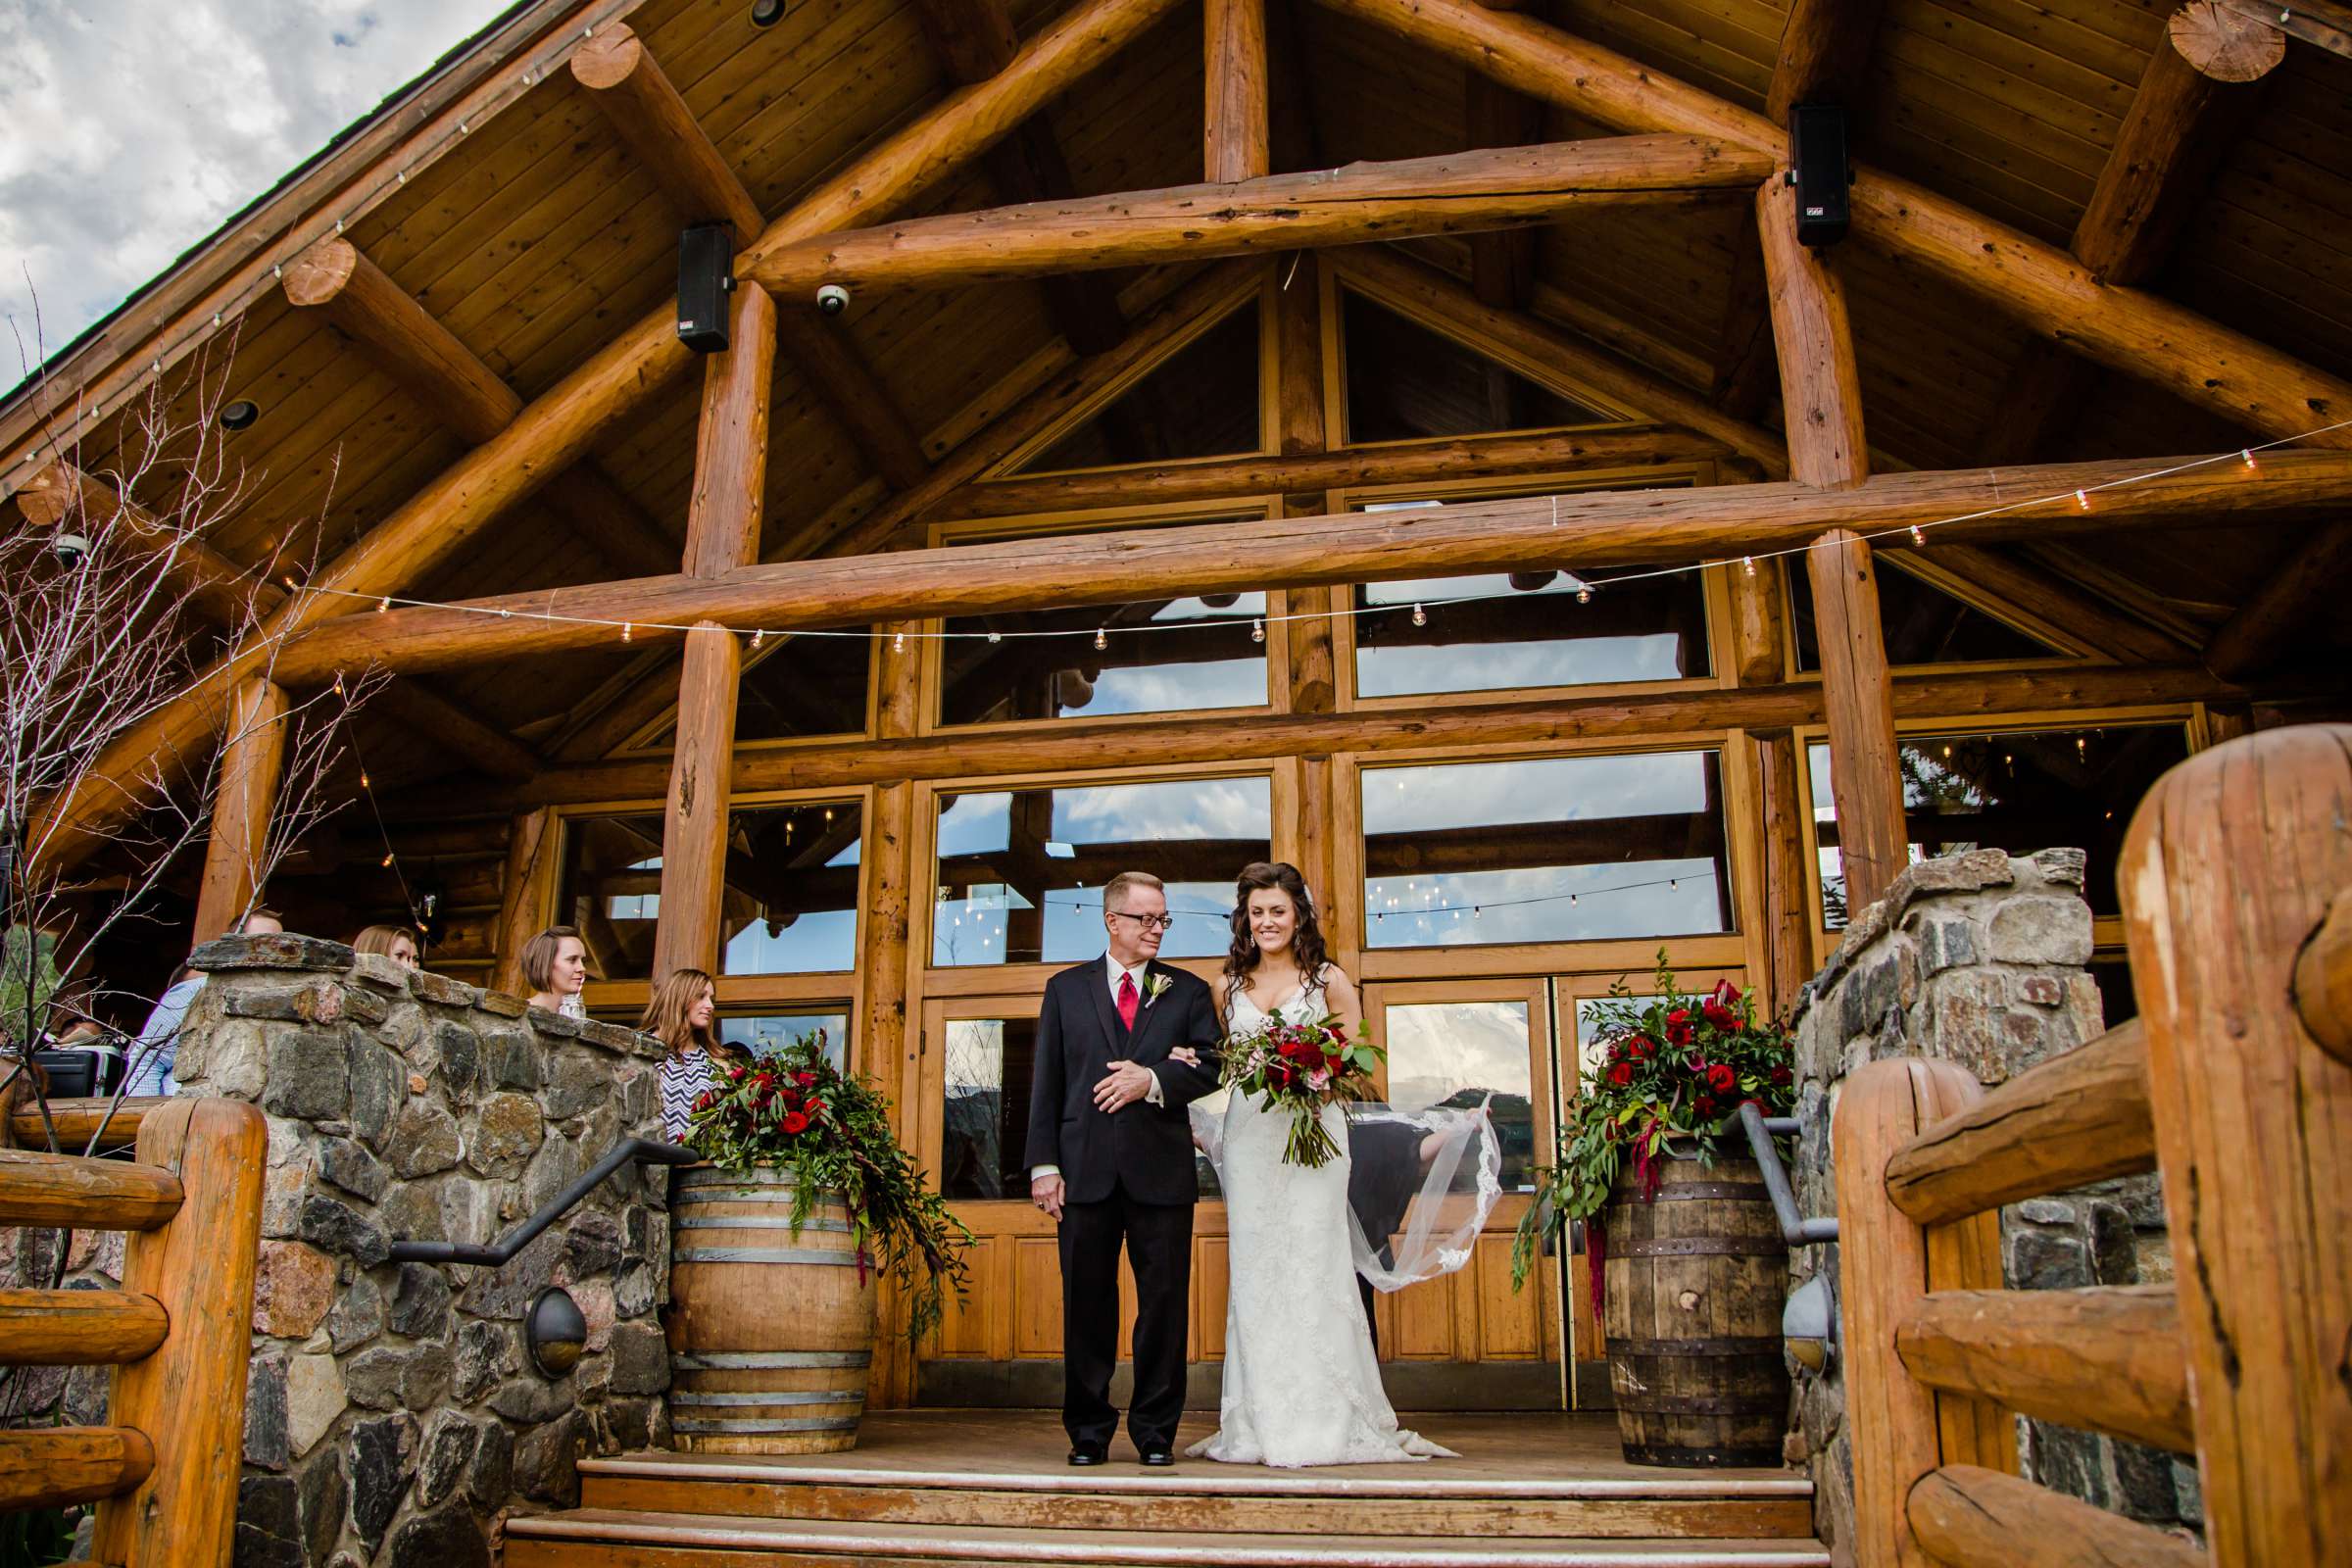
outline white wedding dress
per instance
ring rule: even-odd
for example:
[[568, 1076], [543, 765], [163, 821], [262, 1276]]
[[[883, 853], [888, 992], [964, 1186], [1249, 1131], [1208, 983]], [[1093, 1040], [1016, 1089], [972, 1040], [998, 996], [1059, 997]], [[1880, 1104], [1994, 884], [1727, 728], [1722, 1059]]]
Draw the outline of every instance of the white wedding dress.
[[[1225, 1109], [1219, 1162], [1229, 1226], [1229, 1296], [1218, 1431], [1186, 1450], [1193, 1457], [1283, 1467], [1387, 1462], [1459, 1456], [1401, 1428], [1385, 1393], [1358, 1291], [1349, 1238], [1348, 1139], [1344, 1109], [1327, 1104], [1321, 1116], [1344, 1152], [1316, 1170], [1283, 1163], [1290, 1119], [1236, 1092]], [[1228, 1034], [1242, 1036], [1263, 1029], [1272, 1019], [1239, 991], [1227, 1016]], [[1312, 1020], [1327, 1011], [1321, 988], [1312, 986], [1274, 1010], [1292, 1023]]]

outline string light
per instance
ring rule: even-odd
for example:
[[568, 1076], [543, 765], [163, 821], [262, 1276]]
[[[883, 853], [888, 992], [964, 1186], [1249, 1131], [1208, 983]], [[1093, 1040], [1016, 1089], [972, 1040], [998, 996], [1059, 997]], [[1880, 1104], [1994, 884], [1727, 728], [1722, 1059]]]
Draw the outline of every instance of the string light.
[[387, 596], [379, 600], [376, 608], [377, 613], [385, 613], [391, 609], [392, 600]]
[[1914, 546], [1924, 546], [1926, 542], [1926, 537], [1923, 529], [1918, 523], [1912, 524], [1909, 531]]
[[1252, 620], [1251, 639], [1253, 643], [1262, 644], [1265, 640], [1266, 635], [1264, 622], [1262, 618]]
[[370, 778], [364, 766], [360, 772], [359, 778], [362, 788], [367, 790], [370, 785]]
[[380, 861], [380, 865], [387, 868], [392, 866], [394, 862], [395, 857], [393, 853], [387, 851]]
[[751, 647], [753, 651], [758, 651], [761, 646], [767, 633], [762, 629], [756, 629], [753, 636]]
[[624, 623], [621, 630], [621, 640], [625, 643], [633, 642], [633, 625], [629, 623]]
[[1592, 589], [1590, 584], [1580, 585], [1577, 595], [1577, 600], [1580, 605], [1589, 605], [1592, 598]]
[[2086, 491], [2078, 488], [2074, 493], [2076, 501], [2080, 510], [2089, 511], [2089, 503]]
[[894, 653], [904, 653], [906, 644], [905, 634], [903, 630], [895, 632], [892, 647]]
[[1742, 557], [1742, 563], [1745, 576], [1752, 578], [1758, 574], [1754, 559], [1752, 556]]
[[1427, 625], [1427, 614], [1421, 603], [1415, 603], [1412, 608], [1411, 614], [1411, 621], [1414, 626], [1418, 627]]
[[987, 640], [992, 645], [1002, 644], [1003, 636], [1001, 631], [991, 628], [988, 633]]
[[1093, 639], [1093, 646], [1096, 651], [1103, 651], [1106, 646], [1106, 638], [1104, 629], [1098, 626]]
[[2246, 467], [2250, 469], [2256, 468], [2257, 465], [2251, 449], [2242, 449], [2240, 455]]

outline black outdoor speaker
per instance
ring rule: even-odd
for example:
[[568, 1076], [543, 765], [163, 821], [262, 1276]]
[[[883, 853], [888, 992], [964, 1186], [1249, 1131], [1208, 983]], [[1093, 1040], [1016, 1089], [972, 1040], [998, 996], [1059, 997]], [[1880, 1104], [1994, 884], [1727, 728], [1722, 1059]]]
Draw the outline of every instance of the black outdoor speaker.
[[677, 332], [683, 344], [697, 353], [721, 352], [728, 348], [731, 314], [727, 297], [733, 291], [732, 264], [734, 249], [731, 229], [725, 224], [703, 224], [684, 229], [681, 233], [677, 302]]
[[1842, 106], [1810, 104], [1793, 106], [1789, 113], [1790, 167], [1797, 195], [1797, 237], [1804, 246], [1825, 246], [1843, 238], [1848, 229], [1851, 172], [1847, 146], [1847, 116]]

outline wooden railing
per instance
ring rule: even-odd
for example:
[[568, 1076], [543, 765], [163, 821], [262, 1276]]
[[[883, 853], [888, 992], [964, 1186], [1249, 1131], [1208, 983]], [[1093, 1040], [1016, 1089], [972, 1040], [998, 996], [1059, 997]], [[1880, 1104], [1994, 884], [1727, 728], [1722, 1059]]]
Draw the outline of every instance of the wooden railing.
[[[0, 1225], [127, 1230], [121, 1291], [0, 1290], [0, 1363], [15, 1365], [114, 1365], [110, 1427], [0, 1432], [0, 1510], [97, 1501], [93, 1558], [120, 1568], [226, 1568], [234, 1528], [267, 1142], [266, 1120], [254, 1105], [220, 1099], [185, 1098], [124, 1106], [108, 1126], [109, 1144], [135, 1128], [134, 1161], [0, 1150]], [[98, 1128], [101, 1109], [79, 1102], [52, 1107], [64, 1136], [69, 1118], [85, 1141]], [[38, 1116], [11, 1124], [21, 1135], [40, 1132]]]
[[[1916, 1058], [1873, 1062], [1847, 1079], [1834, 1115], [1857, 1558], [1864, 1568], [1938, 1563], [1960, 1568], [2100, 1564], [2238, 1568], [2352, 1559], [2352, 726], [2313, 726], [2253, 735], [2192, 758], [2159, 782], [2135, 815], [2119, 871], [2140, 1018], [1986, 1093], [1958, 1065]], [[2010, 1293], [2000, 1290], [1998, 1205], [2149, 1169], [2163, 1173], [2177, 1285]], [[2205, 1548], [2017, 1478], [2009, 1411], [2195, 1455], [2204, 1489]]]

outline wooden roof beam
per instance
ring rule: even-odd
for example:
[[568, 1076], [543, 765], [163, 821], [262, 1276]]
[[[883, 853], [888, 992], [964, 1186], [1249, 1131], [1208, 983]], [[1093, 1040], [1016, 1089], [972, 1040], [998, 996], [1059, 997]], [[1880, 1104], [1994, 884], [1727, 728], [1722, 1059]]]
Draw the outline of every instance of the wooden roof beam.
[[1227, 184], [1267, 176], [1271, 169], [1266, 0], [1203, 0], [1203, 43], [1205, 87], [1203, 167], [1206, 183]]
[[825, 283], [861, 287], [937, 286], [1152, 263], [1167, 263], [1454, 232], [1544, 220], [1572, 208], [1689, 199], [1695, 193], [1755, 185], [1770, 170], [1764, 157], [1706, 138], [1669, 135], [1597, 139], [1349, 166], [1341, 170], [1127, 193], [1109, 198], [1015, 206], [821, 235], [767, 251], [746, 273], [786, 298], [809, 299]]
[[[477, 448], [511, 426], [523, 410], [522, 400], [497, 373], [350, 240], [332, 236], [312, 247], [286, 269], [281, 284], [287, 301], [298, 309], [317, 312], [360, 348], [368, 362], [454, 434]], [[547, 497], [611, 563], [626, 569], [668, 569], [677, 548], [609, 477], [584, 461], [549, 482]]]
[[[733, 228], [739, 245], [756, 241], [766, 224], [756, 200], [702, 126], [677, 88], [633, 30], [621, 23], [603, 27], [572, 59], [570, 72], [688, 221], [719, 221]], [[875, 470], [896, 490], [921, 483], [930, 466], [919, 440], [838, 321], [788, 312], [780, 327], [780, 347]]]
[[[693, 357], [675, 337], [673, 306], [664, 302], [527, 406], [512, 425], [464, 457], [327, 566], [318, 582], [361, 596], [394, 591], [438, 564], [586, 452], [601, 430], [661, 393], [686, 370]], [[1082, 0], [1027, 42], [1012, 68], [920, 116], [826, 180], [766, 230], [751, 253], [873, 219], [909, 201], [969, 161], [1113, 52], [1169, 13], [1178, 0]], [[193, 755], [218, 733], [226, 694], [262, 654], [249, 648], [226, 658], [176, 702], [161, 709], [116, 741], [73, 798], [51, 802], [39, 827], [46, 865], [70, 867], [106, 841], [112, 826], [144, 808], [137, 768], [160, 752]], [[321, 597], [307, 597], [271, 621], [271, 635], [289, 634], [335, 612]]]
[[[1010, 65], [1018, 49], [1018, 35], [1004, 0], [917, 0], [924, 30], [950, 76], [961, 86], [988, 80]], [[1028, 120], [982, 158], [1001, 196], [1009, 204], [1063, 200], [1076, 194], [1065, 157], [1050, 125], [1041, 115]], [[1109, 279], [1075, 275], [1044, 281], [1047, 308], [1056, 329], [1074, 353], [1083, 357], [1104, 352], [1126, 337], [1126, 321]]]
[[[2219, 164], [2250, 122], [2261, 95], [2260, 84], [2285, 56], [2281, 33], [2209, 0], [2198, 0], [2174, 14], [2151, 54], [2128, 114], [2069, 245], [2073, 255], [2107, 285], [2137, 286], [2153, 278], [2169, 259], [2189, 212], [2204, 198]], [[2021, 359], [1977, 447], [1982, 462], [2025, 462], [2048, 455], [2095, 389], [2098, 369], [2047, 339], [2037, 339]]]
[[514, 739], [505, 729], [487, 722], [470, 710], [411, 677], [384, 681], [372, 701], [409, 730], [493, 778], [520, 781], [534, 777], [546, 765], [537, 752]]
[[[1182, 595], [1510, 569], [1538, 561], [1592, 568], [1762, 554], [1804, 546], [1828, 527], [1884, 535], [1934, 522], [1941, 542], [1978, 543], [2221, 522], [2352, 506], [2352, 453], [2306, 451], [2276, 453], [2257, 475], [2234, 461], [2171, 460], [2157, 478], [2145, 463], [2109, 461], [2005, 469], [1883, 474], [1841, 491], [1786, 483], [1580, 493], [1464, 502], [1400, 510], [1127, 530], [749, 566], [712, 580], [679, 575], [524, 593], [349, 618], [315, 628], [279, 654], [281, 676], [298, 681], [367, 659], [395, 671], [466, 666], [483, 661], [617, 645], [610, 622], [632, 622], [637, 642], [675, 642], [662, 625], [708, 619], [732, 628], [775, 631], [1130, 601], [1143, 582], [1155, 594]], [[1958, 522], [1942, 520], [1995, 506], [2011, 509]], [[2097, 496], [2087, 510], [2075, 500], [2077, 489]], [[541, 621], [538, 612], [582, 619]]]
[[[1533, 227], [1481, 232], [1469, 237], [1472, 290], [1483, 303], [1498, 309], [1525, 310], [1531, 306], [1538, 274], [1538, 233]], [[1544, 107], [1542, 101], [1511, 89], [1477, 72], [1465, 75], [1464, 101], [1465, 144], [1473, 149], [1529, 145], [1544, 141]], [[1502, 12], [1520, 11], [1528, 0], [1482, 0], [1488, 9]]]

